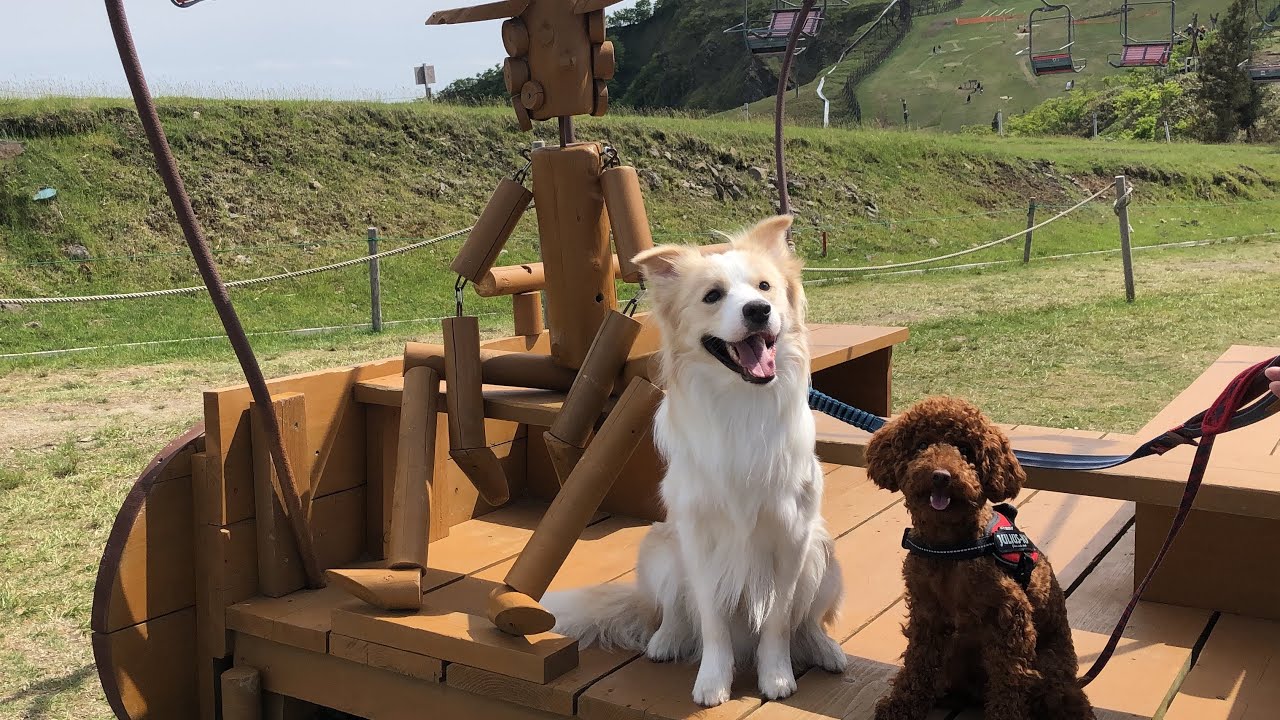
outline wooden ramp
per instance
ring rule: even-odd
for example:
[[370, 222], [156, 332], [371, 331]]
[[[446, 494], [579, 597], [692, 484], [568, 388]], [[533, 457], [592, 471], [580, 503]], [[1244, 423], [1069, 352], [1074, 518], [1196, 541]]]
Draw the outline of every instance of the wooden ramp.
[[[850, 657], [850, 668], [839, 677], [815, 669], [801, 676], [797, 694], [784, 702], [766, 702], [758, 695], [750, 671], [742, 676], [729, 703], [714, 709], [699, 708], [689, 698], [696, 668], [686, 664], [656, 664], [626, 651], [581, 650], [579, 666], [546, 684], [477, 655], [471, 664], [443, 662], [423, 653], [425, 647], [394, 633], [369, 637], [365, 624], [348, 622], [360, 605], [330, 590], [272, 599], [259, 598], [231, 607], [227, 626], [237, 632], [236, 662], [270, 668], [288, 664], [289, 673], [264, 671], [265, 688], [370, 718], [401, 717], [384, 695], [319, 688], [313, 676], [332, 674], [348, 687], [360, 677], [404, 701], [431, 702], [448, 716], [523, 717], [576, 716], [593, 720], [656, 718], [869, 718], [904, 650], [900, 536], [907, 517], [896, 495], [874, 489], [860, 469], [829, 465], [824, 507], [845, 572], [848, 595], [842, 617], [832, 630]], [[1210, 611], [1144, 602], [1135, 616], [1115, 659], [1089, 692], [1102, 718], [1276, 718], [1280, 623], [1217, 615]], [[1019, 523], [1045, 549], [1069, 595], [1069, 612], [1083, 666], [1092, 661], [1129, 596], [1134, 560], [1134, 505], [1130, 502], [1028, 490], [1019, 499]], [[449, 538], [432, 543], [432, 565], [444, 569], [428, 582], [426, 600], [438, 613], [479, 612], [487, 592], [505, 575], [539, 508], [516, 505], [455, 527]], [[553, 588], [630, 580], [645, 523], [601, 515], [578, 543]], [[413, 621], [444, 633], [469, 631], [419, 617]], [[971, 711], [939, 709], [936, 718], [981, 716]], [[1047, 432], [1041, 428], [1011, 428], [1013, 434]]]

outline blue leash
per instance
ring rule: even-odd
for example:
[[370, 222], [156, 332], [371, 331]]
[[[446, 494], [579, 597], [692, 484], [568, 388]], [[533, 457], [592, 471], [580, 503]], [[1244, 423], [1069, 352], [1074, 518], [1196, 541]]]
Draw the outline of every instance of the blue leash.
[[[1203, 434], [1202, 425], [1208, 410], [1189, 419], [1181, 425], [1145, 443], [1129, 455], [1086, 455], [1014, 450], [1016, 457], [1023, 466], [1033, 468], [1087, 471], [1111, 468], [1145, 457], [1162, 454], [1180, 445], [1196, 445]], [[1247, 370], [1234, 380], [1248, 396], [1257, 398], [1234, 414], [1227, 425], [1227, 431], [1253, 424], [1280, 411], [1280, 400], [1269, 392], [1269, 382], [1263, 373], [1266, 368], [1280, 365], [1280, 356]], [[809, 407], [869, 433], [874, 433], [888, 423], [887, 419], [852, 406], [811, 387], [808, 400]]]

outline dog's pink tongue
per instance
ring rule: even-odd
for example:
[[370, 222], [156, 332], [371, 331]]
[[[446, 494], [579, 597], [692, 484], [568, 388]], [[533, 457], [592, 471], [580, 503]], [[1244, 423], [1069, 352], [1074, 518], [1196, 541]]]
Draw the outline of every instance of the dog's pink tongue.
[[747, 373], [754, 377], [761, 378], [769, 378], [776, 375], [776, 347], [767, 347], [764, 338], [758, 335], [752, 335], [742, 341], [733, 344], [739, 363]]
[[950, 496], [941, 491], [935, 490], [931, 495], [931, 504], [932, 508], [938, 511], [946, 510], [951, 500]]

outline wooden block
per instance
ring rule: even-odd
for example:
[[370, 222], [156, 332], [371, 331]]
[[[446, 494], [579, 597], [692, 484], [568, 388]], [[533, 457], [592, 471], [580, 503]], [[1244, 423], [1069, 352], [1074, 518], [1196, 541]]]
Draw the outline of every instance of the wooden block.
[[257, 595], [259, 585], [257, 573], [256, 530], [253, 518], [225, 527], [197, 525], [195, 539], [197, 554], [197, 593], [196, 598], [197, 616], [203, 651], [207, 651], [209, 657], [222, 657], [228, 655], [230, 650], [224, 611], [229, 606]]
[[1164, 716], [1164, 720], [1263, 720], [1280, 716], [1280, 622], [1223, 613], [1218, 619], [1194, 666], [1187, 675]]
[[436, 460], [435, 443], [437, 432], [438, 404], [440, 377], [432, 368], [416, 367], [405, 371], [403, 404], [398, 432], [398, 454], [392, 505], [389, 520], [390, 539], [388, 549], [389, 567], [402, 569], [425, 570], [428, 566], [428, 545], [430, 536], [431, 498]]
[[606, 37], [606, 20], [604, 10], [598, 10], [586, 14], [588, 30], [589, 40], [592, 44], [605, 42]]
[[863, 355], [814, 373], [812, 379], [815, 389], [871, 413], [886, 417], [891, 414], [892, 387], [892, 345]]
[[[1280, 620], [1280, 576], [1257, 569], [1273, 564], [1276, 539], [1280, 537], [1280, 520], [1193, 510], [1144, 595], [1147, 600], [1276, 620]], [[1137, 507], [1137, 527], [1134, 584], [1139, 583], [1148, 571], [1166, 537], [1176, 509], [1140, 503]]]
[[[270, 443], [263, 425], [254, 409], [255, 405], [250, 402], [254, 475], [255, 526], [257, 533], [257, 556], [260, 593], [273, 597], [280, 597], [303, 588], [306, 584], [306, 577], [286, 507], [280, 493], [285, 491], [270, 453]], [[305, 513], [311, 502], [310, 471], [312, 456], [307, 444], [305, 396], [295, 393], [284, 393], [272, 397], [272, 409], [279, 422], [281, 437], [295, 475], [299, 502]]]
[[521, 57], [527, 54], [530, 40], [528, 30], [523, 21], [518, 18], [512, 18], [503, 22], [501, 30], [504, 48], [509, 56], [516, 57]]
[[[588, 114], [591, 108], [591, 52], [586, 24], [582, 17], [566, 11], [565, 3], [535, 3], [529, 5], [521, 15], [524, 24], [531, 29], [532, 41], [527, 55], [533, 78], [545, 86], [546, 99], [531, 116], [534, 121]], [[548, 236], [544, 233], [542, 237], [545, 244]]]
[[507, 18], [520, 15], [530, 5], [530, 0], [498, 0], [489, 3], [447, 10], [436, 11], [427, 20], [427, 25], [456, 24], [475, 22]]
[[445, 341], [445, 378], [448, 385], [447, 401], [450, 436], [450, 453], [488, 503], [497, 507], [506, 503], [510, 491], [506, 479], [492, 452], [488, 451], [485, 436], [478, 319], [474, 317], [447, 318], [442, 322]]
[[332, 586], [317, 590], [304, 590], [282, 598], [254, 597], [231, 606], [225, 610], [227, 627], [237, 632], [319, 653], [327, 652], [332, 610], [338, 607], [356, 607], [362, 602], [347, 595], [341, 588]]
[[225, 671], [220, 677], [221, 687], [222, 715], [225, 720], [262, 720], [263, 712], [263, 702], [260, 673], [254, 668], [241, 666]]
[[[466, 241], [449, 267], [454, 273], [472, 282], [477, 282], [491, 268], [532, 199], [533, 195], [524, 185], [510, 178], [503, 178], [470, 232]], [[524, 70], [527, 76], [528, 69], [526, 64]]]
[[[348, 660], [372, 667], [387, 670], [428, 682], [440, 682], [444, 675], [443, 663], [438, 659], [407, 652], [402, 650], [334, 633], [330, 640], [330, 654]], [[455, 668], [466, 667], [459, 665]]]
[[619, 277], [626, 282], [635, 283], [641, 279], [640, 268], [633, 262], [633, 258], [640, 253], [653, 247], [653, 240], [636, 169], [628, 165], [606, 169], [601, 175], [601, 184], [613, 234], [619, 265]]
[[422, 604], [422, 569], [414, 567], [406, 569], [331, 569], [326, 571], [326, 578], [330, 584], [343, 590], [352, 596], [370, 605], [385, 610], [417, 610]]
[[198, 715], [196, 634], [194, 609], [188, 608], [110, 633], [93, 632], [92, 641], [95, 662], [108, 703], [118, 718], [186, 718]]
[[360, 558], [363, 549], [365, 536], [365, 488], [363, 486], [318, 498], [314, 501], [312, 511], [314, 539], [318, 561], [322, 570], [337, 567], [346, 567]]
[[517, 57], [509, 57], [504, 60], [503, 70], [504, 82], [508, 95], [518, 95], [522, 87], [531, 77], [527, 61]]
[[364, 606], [358, 608], [338, 609], [333, 612], [333, 632], [415, 653], [505, 674], [532, 682], [545, 683], [576, 667], [578, 658], [577, 641], [549, 633], [525, 637], [510, 636], [498, 630], [484, 617], [459, 613], [442, 613], [428, 606], [414, 614], [388, 613]]
[[544, 329], [542, 302], [540, 292], [535, 291], [512, 295], [514, 326], [514, 331], [517, 335], [530, 336], [540, 335]]
[[576, 713], [577, 696], [598, 679], [615, 670], [633, 658], [633, 654], [616, 651], [604, 651], [597, 647], [592, 647], [580, 652], [579, 666], [546, 684], [531, 682], [459, 664], [449, 665], [448, 686], [482, 696], [502, 698], [505, 702], [571, 717]]
[[562, 441], [583, 449], [613, 389], [618, 375], [641, 329], [641, 323], [622, 313], [611, 311], [605, 315], [583, 361], [578, 374], [563, 403], [561, 411], [550, 428], [550, 434]]
[[592, 65], [594, 78], [599, 81], [607, 81], [613, 79], [616, 72], [616, 58], [612, 41], [608, 41], [592, 46], [593, 54]]
[[253, 665], [261, 671], [265, 691], [297, 698], [359, 717], [381, 720], [421, 720], [425, 712], [442, 717], [472, 717], [496, 720], [518, 720], [555, 717], [548, 714], [512, 705], [497, 699], [484, 698], [450, 688], [442, 683], [425, 681], [394, 672], [371, 667], [330, 655], [313, 653], [247, 636], [236, 646], [236, 663]]
[[542, 522], [505, 579], [509, 586], [535, 599], [539, 599], [559, 569], [593, 514], [597, 511], [625, 461], [651, 430], [653, 415], [663, 393], [647, 381], [636, 379], [626, 391], [549, 508]]
[[[575, 369], [581, 366], [588, 349], [608, 311], [616, 308], [616, 296], [609, 245], [609, 225], [599, 184], [602, 167], [599, 144], [581, 143], [566, 148], [548, 147], [532, 152], [534, 188], [542, 256], [547, 282], [546, 315], [551, 334], [551, 355], [562, 365]], [[583, 85], [585, 105], [580, 114], [588, 113], [594, 104], [592, 82], [588, 76]], [[556, 116], [560, 114], [544, 115], [545, 109], [534, 113], [535, 118]], [[531, 55], [535, 78], [539, 76], [537, 62]], [[587, 53], [586, 36], [582, 32], [582, 53]]]
[[[267, 386], [273, 395], [291, 392], [306, 395], [307, 446], [318, 452], [313, 461], [311, 485], [315, 498], [363, 485], [365, 480], [365, 429], [364, 406], [353, 399], [352, 388], [360, 381], [402, 372], [402, 358], [393, 358], [347, 368], [329, 369], [270, 381]], [[250, 393], [244, 385], [208, 391], [204, 395], [206, 438], [205, 450], [212, 462], [205, 490], [198, 489], [197, 520], [204, 524], [226, 526], [254, 516], [251, 431], [249, 415]]]

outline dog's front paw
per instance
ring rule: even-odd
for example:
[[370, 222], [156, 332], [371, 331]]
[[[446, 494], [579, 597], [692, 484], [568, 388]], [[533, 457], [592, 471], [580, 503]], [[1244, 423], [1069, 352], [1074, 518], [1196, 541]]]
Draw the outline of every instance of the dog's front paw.
[[661, 663], [674, 661], [681, 657], [682, 640], [673, 633], [663, 631], [663, 629], [659, 629], [650, 639], [646, 647], [646, 657], [652, 661]]
[[695, 703], [704, 707], [715, 707], [728, 701], [730, 697], [730, 683], [715, 679], [705, 677], [700, 672], [693, 688], [693, 699]]
[[789, 665], [787, 667], [768, 670], [762, 668], [759, 672], [759, 689], [765, 698], [771, 700], [780, 700], [791, 696], [797, 690], [797, 684], [792, 670]]

